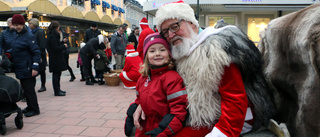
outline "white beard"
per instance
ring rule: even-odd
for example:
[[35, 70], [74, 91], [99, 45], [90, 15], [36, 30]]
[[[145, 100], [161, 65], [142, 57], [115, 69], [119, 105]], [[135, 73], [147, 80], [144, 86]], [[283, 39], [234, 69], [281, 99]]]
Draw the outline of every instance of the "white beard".
[[215, 39], [209, 37], [187, 57], [184, 57], [178, 60], [176, 60], [177, 64], [177, 70], [183, 79], [186, 85], [186, 89], [188, 93], [188, 103], [189, 101], [188, 109], [190, 113], [190, 116], [186, 123], [194, 128], [205, 127], [211, 127], [216, 123], [219, 118], [221, 114], [219, 88], [221, 79], [224, 72], [224, 68], [230, 64], [231, 60], [225, 51], [221, 48], [221, 44]]
[[177, 39], [181, 39], [182, 41], [182, 43], [175, 45], [172, 44], [172, 43], [171, 41], [172, 48], [172, 50], [171, 50], [173, 58], [179, 60], [177, 59], [181, 59], [183, 57], [187, 56], [188, 53], [190, 49], [197, 41], [197, 34], [190, 28], [192, 27], [188, 27], [190, 35], [190, 38], [185, 38], [178, 36], [174, 37], [174, 39], [170, 40], [173, 41]]

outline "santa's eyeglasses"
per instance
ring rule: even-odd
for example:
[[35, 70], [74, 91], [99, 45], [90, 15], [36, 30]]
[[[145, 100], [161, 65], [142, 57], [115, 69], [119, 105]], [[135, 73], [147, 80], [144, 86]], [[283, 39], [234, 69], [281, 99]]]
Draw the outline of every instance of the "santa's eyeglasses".
[[181, 19], [181, 20], [175, 23], [170, 24], [168, 28], [167, 29], [163, 29], [160, 33], [164, 38], [167, 38], [169, 35], [169, 30], [174, 33], [175, 32], [177, 32], [180, 28], [179, 22], [180, 23], [182, 21], [184, 21], [184, 19]]

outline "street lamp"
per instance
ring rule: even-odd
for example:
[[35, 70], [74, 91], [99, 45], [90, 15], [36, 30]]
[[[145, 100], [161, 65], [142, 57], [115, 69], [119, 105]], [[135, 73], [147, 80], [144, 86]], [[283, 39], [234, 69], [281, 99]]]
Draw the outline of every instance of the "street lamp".
[[196, 17], [199, 22], [199, 15], [200, 17], [199, 12], [200, 11], [199, 4], [199, 0], [197, 0], [197, 17]]

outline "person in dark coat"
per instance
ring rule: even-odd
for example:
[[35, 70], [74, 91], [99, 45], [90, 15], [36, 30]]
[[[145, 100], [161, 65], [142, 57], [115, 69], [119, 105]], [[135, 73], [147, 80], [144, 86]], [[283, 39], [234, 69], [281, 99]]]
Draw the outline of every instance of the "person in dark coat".
[[62, 39], [62, 35], [59, 31], [60, 26], [59, 22], [53, 20], [48, 28], [48, 30], [47, 35], [48, 33], [47, 42], [47, 48], [49, 56], [49, 72], [52, 72], [52, 82], [55, 96], [65, 96], [65, 94], [66, 92], [61, 90], [60, 87], [60, 80], [62, 71], [67, 70], [67, 64], [65, 58], [64, 50], [66, 49], [68, 45], [66, 44], [61, 43]]
[[33, 34], [29, 31], [27, 29], [25, 25], [25, 20], [23, 16], [19, 14], [15, 14], [12, 19], [12, 23], [15, 27], [15, 31], [13, 35], [13, 40], [11, 45], [14, 65], [16, 78], [18, 78], [24, 91], [24, 95], [26, 99], [27, 107], [21, 112], [25, 113], [25, 116], [28, 117], [34, 116], [40, 114], [40, 111], [37, 99], [37, 96], [35, 92], [36, 77], [38, 73], [40, 60], [41, 57], [39, 47], [37, 44], [37, 41]]
[[39, 66], [39, 71], [41, 82], [41, 88], [37, 91], [40, 92], [46, 91], [45, 82], [46, 84], [46, 72], [45, 74], [47, 64], [46, 51], [45, 46], [46, 48], [46, 41], [45, 34], [44, 30], [39, 27], [39, 20], [35, 18], [33, 18], [28, 21], [29, 23], [29, 27], [31, 30], [31, 31], [36, 38], [38, 45], [40, 49], [41, 55], [41, 60]]
[[12, 18], [10, 18], [7, 20], [8, 28], [1, 33], [0, 40], [0, 61], [1, 59], [2, 51], [4, 51], [4, 53], [9, 49], [11, 48], [11, 44], [13, 39], [14, 27], [12, 24]]
[[[92, 74], [92, 66], [91, 62], [93, 58], [94, 57], [98, 58], [100, 57], [98, 53], [97, 52], [98, 49], [104, 49], [106, 48], [105, 43], [107, 42], [106, 38], [102, 35], [100, 35], [96, 38], [90, 39], [83, 48], [80, 49], [80, 56], [83, 66], [83, 70], [86, 81], [86, 85], [95, 85], [93, 84], [98, 82], [94, 79], [94, 78]], [[91, 82], [90, 80], [91, 78]]]
[[134, 28], [134, 29], [131, 33], [128, 39], [129, 42], [133, 42], [134, 44], [134, 49], [136, 50], [138, 45], [138, 41], [139, 35], [140, 32], [139, 27], [138, 27]]
[[71, 76], [71, 77], [69, 81], [69, 82], [73, 82], [76, 78], [71, 67], [69, 65], [69, 59], [70, 47], [70, 43], [68, 39], [69, 35], [69, 34], [64, 32], [64, 31], [61, 30], [61, 27], [60, 30], [62, 32], [63, 38], [61, 42], [64, 44], [67, 44], [68, 46], [64, 52], [65, 53], [65, 57], [67, 65], [67, 68]]
[[85, 43], [87, 43], [90, 39], [95, 38], [102, 33], [100, 31], [98, 28], [98, 25], [96, 23], [92, 23], [91, 26], [91, 28], [87, 29], [85, 33], [84, 40]]

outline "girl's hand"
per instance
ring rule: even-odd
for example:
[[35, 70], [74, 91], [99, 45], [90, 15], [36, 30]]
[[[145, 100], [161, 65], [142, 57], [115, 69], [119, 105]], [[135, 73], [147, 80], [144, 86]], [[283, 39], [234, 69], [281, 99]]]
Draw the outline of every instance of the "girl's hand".
[[143, 130], [143, 128], [140, 124], [139, 121], [141, 120], [145, 120], [145, 114], [142, 109], [140, 105], [139, 105], [136, 110], [134, 114], [133, 115], [134, 123], [135, 127], [141, 131]]

